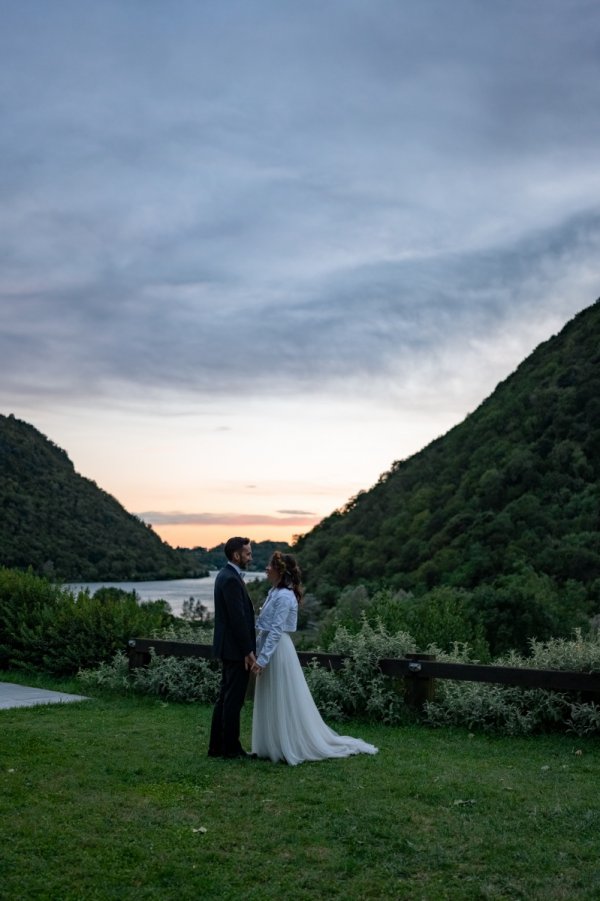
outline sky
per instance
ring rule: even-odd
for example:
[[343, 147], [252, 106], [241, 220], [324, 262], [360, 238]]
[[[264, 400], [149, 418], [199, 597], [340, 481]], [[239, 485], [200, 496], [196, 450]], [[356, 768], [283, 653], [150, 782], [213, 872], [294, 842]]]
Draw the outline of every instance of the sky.
[[94, 481], [172, 545], [213, 547], [234, 533], [259, 539], [290, 540], [376, 482], [380, 475], [465, 419], [526, 356], [600, 296], [600, 7], [595, 0], [418, 0], [204, 0], [0, 1], [0, 412], [26, 420], [67, 452], [78, 473]]

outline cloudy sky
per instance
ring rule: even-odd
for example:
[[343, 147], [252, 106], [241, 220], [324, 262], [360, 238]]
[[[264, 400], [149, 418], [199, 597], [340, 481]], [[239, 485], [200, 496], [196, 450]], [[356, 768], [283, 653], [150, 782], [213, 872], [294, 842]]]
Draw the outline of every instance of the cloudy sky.
[[67, 451], [77, 470], [150, 522], [171, 544], [211, 546], [240, 531], [258, 540], [299, 534], [377, 480], [380, 474], [462, 420], [538, 345], [600, 296], [600, 7], [595, 0], [418, 0], [101, 0], [0, 0], [0, 410], [30, 422]]

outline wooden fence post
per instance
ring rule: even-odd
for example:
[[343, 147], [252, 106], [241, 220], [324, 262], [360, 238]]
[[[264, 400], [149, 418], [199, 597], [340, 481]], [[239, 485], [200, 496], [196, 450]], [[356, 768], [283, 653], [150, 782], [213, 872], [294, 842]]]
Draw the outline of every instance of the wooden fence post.
[[406, 687], [405, 700], [408, 706], [412, 709], [422, 711], [426, 701], [433, 701], [435, 690], [435, 680], [430, 676], [422, 674], [421, 661], [435, 661], [435, 655], [414, 653], [407, 653], [405, 656], [407, 660], [413, 661], [409, 663], [409, 673], [406, 679]]
[[131, 638], [128, 642], [127, 652], [128, 656], [129, 668], [131, 670], [138, 667], [146, 666], [150, 661], [151, 657], [148, 650], [138, 650], [136, 646], [136, 640]]

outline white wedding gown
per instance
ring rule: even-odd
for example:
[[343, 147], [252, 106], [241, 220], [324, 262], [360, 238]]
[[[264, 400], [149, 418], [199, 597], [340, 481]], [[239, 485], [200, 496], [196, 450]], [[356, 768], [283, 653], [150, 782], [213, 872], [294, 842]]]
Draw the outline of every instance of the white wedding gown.
[[274, 762], [284, 761], [291, 765], [330, 758], [343, 758], [360, 753], [377, 754], [378, 748], [359, 739], [339, 735], [327, 726], [321, 717], [312, 697], [294, 646], [289, 634], [282, 632], [267, 666], [256, 681], [252, 730], [252, 750], [258, 757], [270, 759]]

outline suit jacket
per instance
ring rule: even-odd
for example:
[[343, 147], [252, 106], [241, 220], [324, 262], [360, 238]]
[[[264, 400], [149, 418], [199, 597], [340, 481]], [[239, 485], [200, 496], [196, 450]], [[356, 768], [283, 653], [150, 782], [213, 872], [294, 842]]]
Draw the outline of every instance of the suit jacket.
[[255, 621], [253, 607], [242, 578], [232, 565], [227, 564], [219, 572], [215, 580], [214, 593], [214, 623], [213, 654], [221, 659], [234, 660], [244, 659], [249, 653], [256, 651]]

